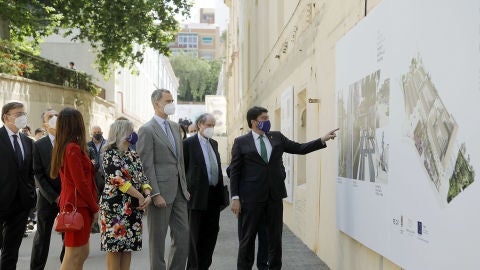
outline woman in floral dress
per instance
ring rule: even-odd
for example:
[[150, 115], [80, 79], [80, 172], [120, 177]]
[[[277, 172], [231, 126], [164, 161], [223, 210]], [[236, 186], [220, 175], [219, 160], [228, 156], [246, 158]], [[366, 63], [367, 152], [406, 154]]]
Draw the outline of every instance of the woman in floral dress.
[[101, 250], [107, 251], [106, 260], [108, 269], [122, 270], [130, 268], [131, 255], [131, 251], [139, 251], [142, 247], [142, 217], [143, 211], [151, 201], [150, 194], [151, 188], [143, 171], [142, 164], [136, 152], [130, 149], [136, 142], [138, 138], [136, 133], [133, 130], [133, 124], [128, 120], [122, 118], [115, 121], [111, 126], [107, 143], [104, 147], [103, 160], [102, 164], [105, 174], [105, 187], [101, 197], [100, 208], [101, 236]]

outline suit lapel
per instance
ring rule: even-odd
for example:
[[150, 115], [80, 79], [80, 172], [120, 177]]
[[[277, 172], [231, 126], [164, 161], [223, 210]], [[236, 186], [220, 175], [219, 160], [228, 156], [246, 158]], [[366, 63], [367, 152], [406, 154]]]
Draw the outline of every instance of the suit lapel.
[[22, 144], [22, 147], [24, 152], [23, 161], [24, 159], [23, 164], [26, 164], [28, 160], [29, 158], [30, 160], [30, 154], [28, 153], [32, 153], [31, 145], [27, 143], [26, 144], [26, 140], [25, 135], [21, 134], [20, 135], [20, 140]]
[[280, 143], [279, 137], [275, 134], [273, 133], [265, 133], [266, 136], [270, 142], [272, 149], [270, 157], [270, 159], [271, 161], [273, 156], [277, 153], [278, 147], [277, 147]]
[[0, 139], [3, 143], [10, 153], [12, 158], [15, 160], [16, 160], [15, 152], [9, 137], [6, 129], [4, 125], [0, 130]]
[[47, 152], [43, 153], [41, 154], [44, 155], [48, 158], [45, 160], [51, 160], [51, 158], [53, 147], [52, 143], [50, 139], [47, 134], [47, 136], [46, 139], [44, 141], [40, 142], [45, 145], [45, 146], [44, 150]]
[[153, 127], [153, 129], [157, 136], [171, 151], [175, 156], [175, 150], [174, 150], [172, 145], [165, 132], [158, 122], [154, 119], [156, 118], [152, 118], [151, 123], [151, 124]]
[[[176, 145], [178, 155], [180, 155], [180, 144], [182, 144], [183, 143], [181, 139], [180, 138], [180, 133], [178, 129], [173, 129], [171, 123], [171, 121], [167, 120], [168, 126], [169, 126], [175, 141], [175, 147]], [[173, 147], [172, 148], [173, 150]]]
[[206, 165], [206, 163], [201, 146], [199, 141], [198, 134], [195, 134], [193, 140], [193, 144], [196, 157], [195, 157], [198, 161], [202, 161], [202, 169], [204, 172], [204, 174], [208, 176]]
[[251, 130], [247, 137], [247, 141], [248, 145], [252, 152], [253, 151], [254, 151], [256, 155], [254, 155], [258, 158], [259, 162], [265, 163], [265, 162], [261, 156], [258, 152], [258, 150], [257, 150], [252, 132]]

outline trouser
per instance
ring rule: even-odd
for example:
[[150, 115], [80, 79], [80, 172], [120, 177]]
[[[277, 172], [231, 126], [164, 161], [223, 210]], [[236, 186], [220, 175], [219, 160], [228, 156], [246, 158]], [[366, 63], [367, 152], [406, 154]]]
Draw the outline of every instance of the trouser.
[[283, 223], [283, 205], [282, 200], [269, 200], [269, 201], [257, 203], [242, 203], [242, 210], [239, 216], [239, 234], [240, 238], [239, 243], [239, 248], [237, 262], [237, 269], [242, 270], [251, 270], [254, 262], [255, 240], [263, 219], [265, 219], [265, 225], [268, 241], [268, 263], [269, 269], [281, 269], [282, 263], [282, 247], [281, 247]]
[[187, 269], [192, 270], [208, 270], [212, 262], [212, 258], [216, 243], [219, 230], [220, 207], [216, 198], [209, 194], [215, 194], [215, 190], [211, 186], [209, 193], [208, 209], [206, 211], [198, 210], [190, 210], [189, 213], [190, 237], [189, 254], [187, 264]]
[[19, 209], [13, 209], [8, 212], [0, 214], [0, 223], [3, 227], [2, 234], [3, 241], [1, 245], [1, 250], [0, 269], [5, 270], [16, 269], [18, 258], [19, 249], [22, 241], [26, 226], [29, 210]]

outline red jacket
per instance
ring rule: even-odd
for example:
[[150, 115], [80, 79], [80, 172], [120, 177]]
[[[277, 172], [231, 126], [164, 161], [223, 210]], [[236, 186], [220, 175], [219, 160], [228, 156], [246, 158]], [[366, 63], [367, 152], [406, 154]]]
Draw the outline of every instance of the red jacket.
[[68, 202], [75, 204], [75, 187], [77, 194], [77, 207], [87, 207], [92, 214], [97, 212], [99, 209], [97, 202], [97, 190], [94, 181], [94, 167], [91, 161], [87, 155], [83, 153], [79, 145], [75, 143], [69, 143], [66, 148], [62, 167], [60, 169], [60, 175], [62, 187], [60, 195], [59, 206], [62, 211], [64, 204]]

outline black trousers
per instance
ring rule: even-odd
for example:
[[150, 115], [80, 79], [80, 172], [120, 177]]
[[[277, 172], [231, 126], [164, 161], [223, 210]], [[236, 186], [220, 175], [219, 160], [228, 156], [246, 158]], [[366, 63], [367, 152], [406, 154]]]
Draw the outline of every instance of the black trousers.
[[5, 213], [0, 213], [0, 224], [3, 226], [2, 235], [3, 240], [1, 244], [1, 249], [0, 270], [15, 270], [17, 265], [19, 250], [25, 231], [28, 215], [31, 209], [23, 209], [13, 208]]
[[268, 269], [281, 269], [282, 263], [282, 246], [283, 214], [283, 205], [282, 200], [269, 200], [269, 201], [258, 203], [242, 203], [241, 212], [239, 216], [239, 248], [237, 262], [237, 270], [251, 270], [254, 262], [255, 244], [255, 239], [261, 228], [263, 222], [267, 237], [268, 249]]
[[[189, 253], [187, 263], [187, 270], [208, 270], [212, 262], [212, 258], [216, 243], [219, 230], [219, 226], [220, 208], [217, 201], [213, 196], [209, 196], [208, 208], [206, 211], [196, 210], [189, 210], [190, 241], [189, 248]], [[209, 194], [213, 194], [213, 189], [210, 188]]]
[[[37, 230], [34, 237], [33, 242], [31, 255], [30, 268], [32, 270], [43, 270], [45, 267], [48, 258], [51, 236], [53, 226], [55, 218], [59, 211], [59, 207], [54, 203], [50, 204], [47, 199], [40, 194], [38, 197], [37, 206]], [[60, 261], [62, 261], [65, 250], [64, 244], [60, 256]], [[63, 234], [62, 237], [63, 240]]]
[[[257, 236], [258, 245], [256, 261], [257, 269], [260, 270], [268, 270], [268, 241], [266, 229], [266, 221], [264, 217], [260, 222], [258, 231]], [[241, 238], [240, 219], [238, 219], [238, 233], [239, 243]]]

